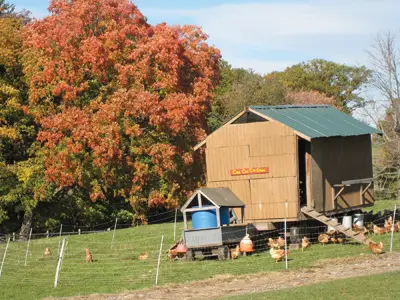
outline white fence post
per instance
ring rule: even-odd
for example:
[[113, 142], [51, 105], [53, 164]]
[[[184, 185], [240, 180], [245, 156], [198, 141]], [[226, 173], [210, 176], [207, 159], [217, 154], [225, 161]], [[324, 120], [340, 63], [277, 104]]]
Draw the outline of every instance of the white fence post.
[[46, 234], [46, 238], [49, 238], [49, 231], [47, 229]]
[[396, 214], [396, 203], [394, 206], [394, 210], [392, 224], [391, 232], [390, 245], [390, 252], [392, 252], [393, 240], [394, 227]]
[[159, 284], [158, 283], [159, 270], [161, 258], [163, 244], [164, 236], [163, 234], [161, 240], [159, 255], [158, 258], [157, 268], [156, 275], [155, 285]]
[[59, 274], [61, 267], [64, 251], [65, 244], [66, 238], [64, 238], [62, 242], [61, 249], [58, 260], [56, 271], [54, 284], [54, 288], [56, 288], [58, 284], [59, 278]]
[[113, 248], [114, 242], [115, 234], [117, 223], [118, 218], [116, 218], [113, 232], [111, 244], [111, 248]]
[[175, 214], [174, 229], [174, 243], [176, 239], [176, 230], [177, 216], [177, 207], [175, 210]]
[[0, 269], [0, 278], [2, 273], [2, 272], [5, 261], [6, 256], [9, 244], [11, 238], [9, 237], [7, 242], [6, 247], [4, 252], [2, 261]]
[[16, 235], [14, 231], [12, 235], [12, 239], [15, 243], [16, 237]]
[[58, 252], [57, 252], [59, 255], [60, 251], [61, 237], [62, 235], [62, 225], [61, 223], [59, 235], [58, 248]]
[[30, 244], [32, 233], [32, 227], [30, 230], [29, 238], [28, 240], [26, 254], [24, 267], [25, 266], [27, 265], [27, 261], [29, 252]]
[[287, 270], [288, 268], [288, 256], [287, 251], [288, 253], [287, 240], [287, 222], [286, 217], [287, 215], [288, 203], [286, 199], [285, 206], [285, 211], [284, 226], [284, 230], [285, 248], [285, 266]]
[[81, 233], [81, 229], [78, 229], [78, 235], [82, 234]]

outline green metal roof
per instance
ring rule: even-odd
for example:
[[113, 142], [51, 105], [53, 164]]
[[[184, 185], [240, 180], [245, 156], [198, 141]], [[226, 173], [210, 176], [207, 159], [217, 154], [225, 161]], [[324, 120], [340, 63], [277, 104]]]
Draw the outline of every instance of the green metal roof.
[[348, 115], [330, 106], [324, 105], [316, 105], [304, 106], [288, 105], [286, 106], [250, 106], [250, 109], [269, 118], [273, 119], [288, 126], [294, 130], [299, 132], [310, 138], [315, 138], [341, 136], [354, 136], [370, 134], [380, 134], [380, 131], [363, 123]]

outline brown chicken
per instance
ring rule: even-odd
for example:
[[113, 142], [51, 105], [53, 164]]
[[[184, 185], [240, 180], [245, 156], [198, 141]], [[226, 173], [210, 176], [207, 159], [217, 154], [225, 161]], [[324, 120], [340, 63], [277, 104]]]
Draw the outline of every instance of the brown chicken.
[[310, 242], [308, 238], [307, 237], [303, 237], [302, 242], [302, 251], [305, 251], [303, 250], [310, 247]]
[[364, 227], [360, 227], [356, 224], [353, 224], [353, 229], [351, 229], [355, 232], [359, 232], [363, 234], [368, 233], [368, 230]]
[[368, 248], [374, 253], [372, 254], [378, 255], [382, 253], [384, 249], [384, 245], [382, 241], [378, 244], [374, 242], [370, 241], [368, 245]]
[[143, 253], [139, 255], [138, 260], [144, 260], [148, 259], [148, 255], [149, 257], [148, 253]]
[[[269, 252], [270, 252], [271, 257], [277, 262], [278, 262], [284, 258], [286, 254], [286, 250], [280, 249], [271, 248]], [[287, 252], [288, 255], [290, 253], [288, 252]]]
[[238, 258], [240, 255], [241, 254], [239, 245], [237, 245], [236, 248], [232, 249], [231, 250], [231, 258], [234, 259]]
[[93, 261], [92, 255], [89, 249], [87, 247], [85, 250], [86, 255], [85, 259], [86, 263], [90, 262], [94, 262]]
[[386, 233], [388, 231], [384, 228], [379, 227], [374, 224], [373, 227], [374, 234], [378, 235], [382, 235]]
[[338, 237], [337, 239], [338, 243], [343, 244], [345, 240], [344, 238]]
[[44, 253], [45, 256], [50, 256], [51, 254], [51, 252], [49, 248], [45, 248]]
[[177, 258], [178, 254], [176, 249], [169, 249], [168, 251], [168, 255], [169, 259], [173, 260]]
[[320, 234], [318, 237], [318, 241], [324, 245], [325, 244], [329, 243], [330, 237], [328, 234]]
[[279, 239], [275, 239], [269, 238], [268, 241], [268, 246], [271, 248], [280, 248], [280, 246]]

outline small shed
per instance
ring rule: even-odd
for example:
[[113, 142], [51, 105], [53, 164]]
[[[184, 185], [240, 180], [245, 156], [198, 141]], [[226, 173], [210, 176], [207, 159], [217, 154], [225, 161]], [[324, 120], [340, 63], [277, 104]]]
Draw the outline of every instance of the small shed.
[[[183, 206], [181, 209], [184, 219], [184, 225], [187, 230], [187, 213], [194, 212], [212, 210], [216, 210], [217, 227], [221, 227], [221, 210], [226, 209], [227, 214], [228, 212], [229, 220], [228, 225], [233, 221], [239, 221], [234, 213], [231, 209], [235, 208], [241, 210], [241, 217], [242, 215], [241, 223], [244, 223], [244, 211], [245, 205], [229, 188], [223, 187], [218, 188], [201, 188], [195, 191], [192, 195]], [[233, 215], [231, 218], [231, 214]]]
[[326, 105], [313, 105], [311, 106], [252, 106], [248, 107], [210, 135], [195, 147], [196, 150], [205, 145], [205, 150], [208, 188], [227, 187], [244, 202], [247, 208], [242, 212], [236, 209], [236, 214], [243, 219], [246, 213], [246, 221], [254, 223], [281, 221], [286, 217], [290, 222], [302, 219], [301, 207], [308, 207], [324, 214], [337, 214], [355, 210], [374, 203], [371, 134], [381, 134], [378, 130], [367, 125], [346, 114]]

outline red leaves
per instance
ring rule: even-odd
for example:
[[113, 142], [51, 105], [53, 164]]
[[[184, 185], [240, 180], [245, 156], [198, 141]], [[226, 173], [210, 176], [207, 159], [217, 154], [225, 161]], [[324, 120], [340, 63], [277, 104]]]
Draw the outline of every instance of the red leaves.
[[[123, 194], [131, 196], [132, 206], [136, 200], [147, 198], [151, 206], [175, 202], [177, 197], [192, 189], [194, 180], [183, 178], [186, 174], [190, 174], [196, 163], [193, 159], [191, 147], [204, 137], [205, 116], [209, 109], [212, 93], [218, 77], [219, 51], [206, 43], [207, 36], [198, 28], [193, 26], [173, 27], [163, 24], [152, 26], [146, 23], [143, 16], [137, 8], [127, 0], [85, 0], [65, 1], [53, 0], [50, 5], [51, 15], [30, 25], [25, 32], [25, 52], [26, 71], [29, 76], [31, 89], [29, 110], [35, 113], [43, 128], [38, 137], [49, 151], [47, 163], [47, 179], [60, 185], [82, 184], [89, 189], [91, 200], [103, 199], [108, 190], [110, 195]], [[164, 196], [166, 190], [170, 190], [172, 195]]]

